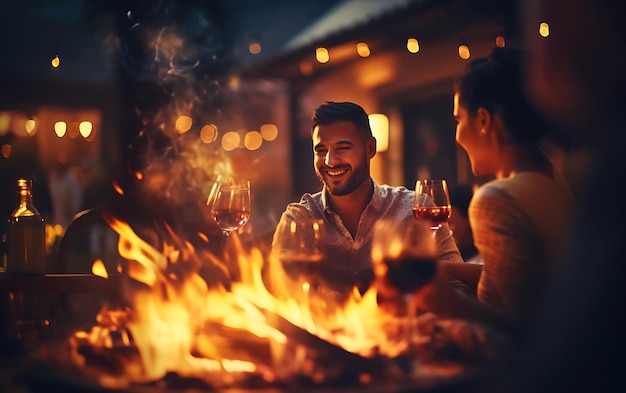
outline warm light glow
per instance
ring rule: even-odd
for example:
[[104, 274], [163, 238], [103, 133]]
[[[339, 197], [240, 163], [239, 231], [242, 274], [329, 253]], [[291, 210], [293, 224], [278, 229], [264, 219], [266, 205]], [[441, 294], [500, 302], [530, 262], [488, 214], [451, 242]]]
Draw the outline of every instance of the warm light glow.
[[539, 28], [539, 34], [543, 37], [548, 37], [550, 34], [549, 24], [545, 22], [541, 22]]
[[67, 125], [65, 122], [61, 121], [54, 123], [54, 130], [56, 134], [60, 139], [62, 137], [66, 134], [67, 130]]
[[228, 78], [228, 82], [227, 83], [229, 88], [234, 91], [238, 91], [240, 87], [240, 79], [237, 75], [233, 75]]
[[412, 53], [416, 53], [419, 52], [420, 49], [418, 40], [414, 38], [409, 38], [407, 41], [407, 50]]
[[316, 60], [320, 63], [327, 63], [329, 60], [329, 53], [327, 49], [323, 47], [318, 47], [316, 50]]
[[260, 127], [260, 131], [262, 136], [264, 140], [268, 141], [272, 141], [276, 139], [278, 135], [278, 129], [276, 125], [272, 124], [264, 124]]
[[370, 56], [370, 52], [371, 53], [368, 45], [365, 43], [361, 42], [357, 44], [357, 53], [362, 57], [366, 57]]
[[252, 54], [259, 54], [261, 51], [261, 43], [255, 40], [249, 43], [249, 52]]
[[36, 131], [37, 122], [33, 119], [27, 119], [25, 123], [25, 129], [28, 134], [28, 135], [32, 135], [36, 134], [37, 129]]
[[114, 181], [113, 186], [114, 190], [120, 195], [124, 195], [124, 191], [120, 185], [115, 182]]
[[247, 149], [252, 151], [257, 150], [260, 148], [263, 142], [263, 138], [260, 132], [258, 131], [251, 131], [247, 132], [244, 138], [244, 145]]
[[187, 132], [191, 129], [193, 121], [192, 120], [190, 116], [185, 116], [183, 115], [178, 117], [175, 123], [175, 127], [176, 131], [180, 134], [183, 134]]
[[11, 114], [8, 112], [0, 112], [0, 136], [5, 134], [8, 132], [10, 124], [11, 118]]
[[215, 142], [217, 138], [218, 134], [218, 130], [216, 125], [212, 124], [208, 124], [208, 125], [203, 126], [200, 132], [200, 138], [203, 143], [207, 144]]
[[80, 133], [79, 127], [79, 123], [75, 121], [73, 121], [69, 123], [67, 130], [67, 134], [70, 138], [75, 139]]
[[142, 172], [138, 171], [135, 172], [135, 177], [137, 180], [141, 180], [143, 179], [143, 175]]
[[105, 278], [109, 278], [108, 273], [106, 267], [101, 259], [97, 259], [92, 265], [92, 273], [97, 276]]
[[370, 58], [367, 62], [361, 62], [356, 65], [354, 76], [356, 79], [357, 85], [364, 90], [375, 89], [393, 81], [398, 77], [395, 61], [389, 57], [384, 55]]
[[458, 49], [458, 53], [460, 58], [466, 60], [470, 58], [470, 50], [468, 46], [466, 45], [460, 45]]
[[303, 75], [307, 76], [313, 73], [313, 65], [311, 62], [307, 61], [304, 61], [300, 63], [300, 71], [302, 74]]
[[497, 36], [495, 42], [496, 46], [501, 48], [505, 47], [505, 38], [502, 36]]
[[91, 135], [93, 128], [93, 126], [91, 122], [87, 121], [81, 121], [79, 125], [79, 131], [82, 136], [86, 139]]
[[11, 156], [12, 150], [12, 146], [9, 144], [3, 144], [1, 148], [1, 153], [3, 157], [4, 158], [8, 158]]
[[222, 138], [222, 145], [223, 149], [227, 151], [231, 151], [239, 147], [241, 141], [241, 137], [240, 136], [237, 132], [231, 131], [226, 133], [225, 133]]
[[382, 152], [388, 150], [389, 132], [389, 124], [388, 117], [383, 114], [370, 114], [369, 116], [370, 128], [371, 126], [373, 136], [377, 139], [377, 146], [376, 148], [377, 152]]
[[60, 63], [60, 59], [58, 55], [55, 55], [51, 61], [51, 64], [53, 68], [55, 68], [59, 67]]

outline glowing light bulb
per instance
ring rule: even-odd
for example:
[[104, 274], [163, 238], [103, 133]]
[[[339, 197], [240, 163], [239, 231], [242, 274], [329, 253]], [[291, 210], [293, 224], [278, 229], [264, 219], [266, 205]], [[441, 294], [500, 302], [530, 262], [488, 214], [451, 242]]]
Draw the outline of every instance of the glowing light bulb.
[[415, 53], [419, 52], [420, 49], [418, 40], [414, 38], [409, 38], [407, 41], [407, 50], [411, 53]]
[[329, 60], [329, 53], [327, 49], [323, 47], [320, 47], [316, 49], [316, 58], [319, 63], [327, 63]]

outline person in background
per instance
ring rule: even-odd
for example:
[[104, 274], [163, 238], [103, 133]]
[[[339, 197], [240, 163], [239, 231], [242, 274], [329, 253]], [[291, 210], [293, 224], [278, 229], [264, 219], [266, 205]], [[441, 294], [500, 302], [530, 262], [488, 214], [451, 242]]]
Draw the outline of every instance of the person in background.
[[[564, 269], [529, 326], [527, 345], [513, 371], [499, 379], [491, 391], [514, 392], [606, 392], [624, 389], [624, 370], [626, 355], [626, 338], [624, 328], [626, 264], [624, 260], [623, 232], [626, 210], [622, 208], [623, 176], [626, 171], [624, 152], [626, 133], [624, 117], [626, 82], [626, 26], [623, 22], [623, 2], [614, 0], [581, 0], [573, 3], [563, 0], [531, 0], [523, 4], [522, 23], [526, 28], [525, 44], [529, 51], [526, 73], [531, 99], [555, 127], [565, 153], [562, 167], [576, 199], [576, 223], [561, 259]], [[537, 25], [549, 20], [551, 34], [547, 40], [537, 34]]]
[[473, 186], [464, 184], [451, 187], [449, 194], [452, 210], [450, 218], [448, 222], [458, 248], [465, 262], [470, 263], [482, 264], [482, 259], [475, 245], [471, 227], [470, 226], [468, 214], [470, 202], [473, 196]]
[[[376, 140], [372, 134], [367, 114], [361, 106], [351, 102], [326, 102], [313, 111], [311, 131], [315, 172], [323, 186], [322, 190], [313, 194], [305, 193], [297, 203], [290, 203], [282, 214], [273, 237], [272, 249], [281, 247], [281, 227], [301, 214], [324, 220], [326, 229], [326, 259], [323, 263], [322, 274], [327, 284], [340, 294], [350, 294], [355, 286], [364, 291], [374, 279], [371, 257], [373, 227], [378, 219], [414, 220], [413, 212], [414, 192], [402, 186], [378, 185], [370, 175], [370, 161], [376, 153]], [[439, 261], [463, 261], [448, 225], [446, 225], [437, 232], [438, 256]]]
[[[478, 176], [493, 175], [497, 178], [477, 188], [469, 207], [469, 218], [476, 246], [483, 259], [483, 265], [449, 263], [442, 265], [437, 278], [417, 292], [416, 296], [419, 307], [444, 317], [456, 317], [490, 324], [510, 334], [513, 339], [520, 340], [530, 317], [544, 298], [546, 289], [559, 270], [553, 259], [562, 249], [571, 219], [573, 201], [569, 192], [555, 177], [551, 163], [541, 151], [541, 138], [548, 133], [549, 127], [530, 104], [525, 93], [523, 79], [523, 51], [507, 47], [493, 49], [489, 57], [479, 58], [469, 63], [465, 73], [456, 86], [454, 98], [454, 116], [457, 122], [456, 140], [468, 153], [473, 173]], [[477, 290], [477, 300], [460, 296], [451, 290], [448, 276], [456, 278]]]

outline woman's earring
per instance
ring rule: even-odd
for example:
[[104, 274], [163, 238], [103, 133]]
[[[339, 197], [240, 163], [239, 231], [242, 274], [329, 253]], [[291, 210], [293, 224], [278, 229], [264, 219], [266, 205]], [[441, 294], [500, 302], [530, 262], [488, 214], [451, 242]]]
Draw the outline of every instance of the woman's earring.
[[480, 131], [481, 135], [485, 135], [487, 134], [487, 130], [484, 128], [483, 127]]

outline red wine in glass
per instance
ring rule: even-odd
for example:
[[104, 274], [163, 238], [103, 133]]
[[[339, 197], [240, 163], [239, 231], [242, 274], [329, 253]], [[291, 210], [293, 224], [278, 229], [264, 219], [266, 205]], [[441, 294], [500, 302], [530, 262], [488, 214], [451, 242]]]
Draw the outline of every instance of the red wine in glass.
[[416, 181], [414, 206], [413, 207], [414, 215], [416, 219], [428, 222], [433, 236], [435, 236], [438, 229], [444, 225], [450, 217], [451, 211], [451, 207], [447, 184], [446, 180], [428, 179], [420, 180]]
[[415, 218], [419, 219], [423, 219], [429, 221], [431, 229], [435, 230], [441, 228], [448, 220], [450, 216], [451, 212], [451, 207], [447, 206], [439, 206], [437, 207], [415, 207], [413, 211]]
[[286, 274], [295, 279], [299, 276], [310, 277], [315, 276], [320, 274], [320, 266], [324, 258], [322, 254], [305, 254], [294, 252], [296, 253], [284, 253], [281, 257], [281, 263]]
[[384, 261], [387, 266], [387, 272], [386, 279], [388, 283], [402, 293], [410, 293], [418, 290], [432, 280], [435, 275], [437, 263], [435, 259], [431, 257], [426, 257], [405, 255], [393, 258], [385, 258]]

